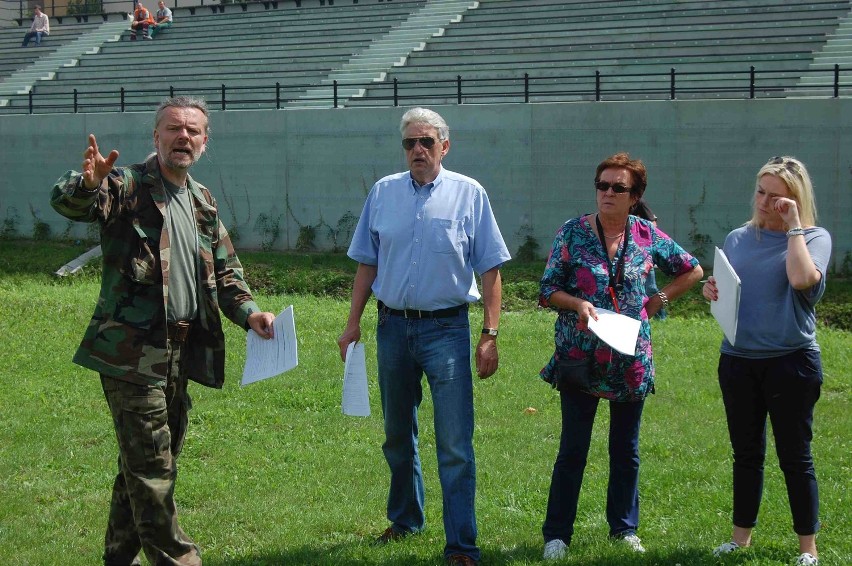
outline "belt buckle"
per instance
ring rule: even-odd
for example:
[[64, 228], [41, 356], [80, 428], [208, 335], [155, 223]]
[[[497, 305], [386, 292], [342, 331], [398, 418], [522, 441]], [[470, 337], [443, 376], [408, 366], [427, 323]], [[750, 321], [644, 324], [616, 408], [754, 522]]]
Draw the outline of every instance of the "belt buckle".
[[186, 321], [178, 321], [169, 325], [174, 331], [174, 336], [170, 337], [170, 339], [176, 342], [184, 342], [187, 337], [190, 323]]

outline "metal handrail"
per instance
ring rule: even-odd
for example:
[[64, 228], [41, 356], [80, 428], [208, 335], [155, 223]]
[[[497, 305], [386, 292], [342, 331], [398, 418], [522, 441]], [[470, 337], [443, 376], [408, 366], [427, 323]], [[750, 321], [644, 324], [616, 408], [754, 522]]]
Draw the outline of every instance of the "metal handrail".
[[[849, 78], [852, 68], [835, 65], [825, 69], [759, 70], [753, 66], [739, 71], [677, 71], [674, 67], [666, 72], [645, 73], [633, 72], [606, 74], [598, 70], [593, 73], [570, 73], [537, 77], [528, 72], [510, 77], [466, 78], [459, 74], [442, 79], [425, 81], [392, 79], [384, 82], [354, 82], [334, 80], [330, 94], [306, 96], [306, 91], [317, 88], [315, 83], [283, 84], [270, 72], [270, 84], [261, 86], [240, 86], [221, 83], [214, 87], [197, 87], [191, 82], [170, 84], [167, 88], [139, 89], [116, 86], [112, 89], [81, 90], [77, 87], [61, 93], [39, 93], [37, 86], [27, 94], [7, 96], [8, 104], [0, 109], [0, 114], [38, 114], [50, 112], [119, 112], [154, 109], [162, 98], [182, 94], [206, 97], [211, 106], [224, 111], [243, 108], [250, 104], [252, 108], [284, 109], [291, 103], [303, 103], [339, 108], [345, 107], [350, 99], [339, 96], [342, 88], [364, 89], [367, 95], [354, 101], [366, 101], [378, 106], [394, 106], [431, 103], [451, 104], [492, 103], [524, 103], [581, 100], [675, 100], [686, 95], [690, 98], [720, 98], [794, 97], [797, 91], [807, 90], [810, 96], [816, 94], [840, 99], [843, 89], [852, 89], [852, 81], [842, 82], [843, 77]], [[820, 85], [798, 85], [799, 78], [807, 76], [831, 78]], [[785, 75], [789, 75], [790, 83], [784, 83]]]

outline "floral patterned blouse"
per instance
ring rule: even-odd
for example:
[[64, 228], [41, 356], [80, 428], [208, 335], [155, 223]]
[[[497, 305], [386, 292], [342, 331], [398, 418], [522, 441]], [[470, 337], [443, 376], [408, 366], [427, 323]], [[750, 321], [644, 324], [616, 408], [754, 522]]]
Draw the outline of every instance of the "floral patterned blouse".
[[[676, 276], [688, 272], [698, 265], [698, 261], [652, 223], [635, 216], [629, 216], [625, 235], [629, 235], [624, 264], [623, 291], [617, 295], [621, 313], [641, 321], [635, 356], [627, 356], [611, 348], [588, 329], [578, 329], [578, 314], [573, 310], [560, 310], [555, 325], [555, 352], [539, 375], [546, 381], [555, 385], [557, 361], [562, 358], [578, 359], [593, 356], [595, 360], [592, 385], [586, 392], [595, 396], [621, 402], [639, 401], [654, 390], [654, 371], [649, 322], [645, 307], [648, 300], [645, 291], [645, 281], [655, 264], [667, 275]], [[594, 229], [594, 215], [586, 215], [566, 222], [556, 234], [540, 285], [540, 305], [547, 306], [550, 295], [559, 290], [588, 301], [597, 307], [615, 310], [611, 296], [607, 291], [609, 280], [607, 255]], [[612, 264], [617, 265], [623, 249], [620, 243]]]

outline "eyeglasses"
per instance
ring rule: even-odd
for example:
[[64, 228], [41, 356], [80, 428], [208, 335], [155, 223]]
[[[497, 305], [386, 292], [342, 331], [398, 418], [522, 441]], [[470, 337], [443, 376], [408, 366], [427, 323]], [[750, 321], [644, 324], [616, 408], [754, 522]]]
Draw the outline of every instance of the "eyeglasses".
[[779, 156], [774, 156], [767, 161], [767, 164], [776, 165], [782, 165], [788, 170], [794, 173], [798, 174], [801, 172], [798, 163], [792, 159]]
[[422, 147], [427, 150], [431, 149], [435, 144], [437, 140], [431, 137], [421, 137], [417, 138], [402, 138], [402, 145], [405, 150], [413, 150], [418, 141]]
[[612, 184], [606, 182], [600, 181], [595, 181], [595, 187], [597, 191], [605, 192], [611, 188], [615, 194], [621, 194], [629, 192], [633, 189], [624, 185], [620, 183], [616, 183]]

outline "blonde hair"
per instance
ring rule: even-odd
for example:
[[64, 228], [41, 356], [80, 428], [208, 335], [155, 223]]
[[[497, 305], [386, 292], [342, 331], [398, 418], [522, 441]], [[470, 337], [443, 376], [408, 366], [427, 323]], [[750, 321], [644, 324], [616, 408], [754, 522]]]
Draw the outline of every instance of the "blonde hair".
[[[804, 164], [796, 158], [789, 156], [778, 156], [772, 158], [757, 171], [754, 194], [757, 194], [761, 178], [765, 175], [771, 175], [782, 180], [790, 192], [790, 198], [796, 201], [802, 226], [807, 227], [816, 225], [817, 213], [812, 182]], [[746, 224], [756, 227], [761, 227], [759, 221], [756, 207], [754, 205], [754, 195], [752, 198], [753, 216]]]

